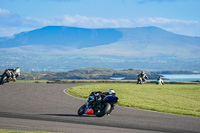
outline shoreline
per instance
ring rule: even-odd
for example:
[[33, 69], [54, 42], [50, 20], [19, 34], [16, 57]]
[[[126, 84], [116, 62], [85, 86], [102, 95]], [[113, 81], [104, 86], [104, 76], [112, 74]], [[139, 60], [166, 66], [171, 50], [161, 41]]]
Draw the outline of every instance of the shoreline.
[[[64, 79], [62, 80], [48, 81], [45, 83], [52, 84], [63, 84], [78, 83], [135, 83], [136, 85], [137, 81], [138, 80], [82, 80], [74, 79], [76, 80], [68, 79]], [[200, 81], [164, 81], [165, 84], [200, 84]], [[147, 83], [144, 84], [156, 84], [156, 80], [147, 80]]]

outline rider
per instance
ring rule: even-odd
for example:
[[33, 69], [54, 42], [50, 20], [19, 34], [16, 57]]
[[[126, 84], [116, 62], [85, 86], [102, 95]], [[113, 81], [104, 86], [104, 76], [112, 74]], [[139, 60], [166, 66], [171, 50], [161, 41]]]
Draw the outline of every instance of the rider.
[[138, 75], [139, 78], [140, 76], [145, 83], [146, 79], [148, 79], [147, 74], [143, 71]]
[[15, 82], [17, 78], [20, 74], [20, 69], [21, 68], [17, 67], [14, 69], [8, 69], [11, 73], [11, 77], [14, 82]]
[[[98, 92], [92, 92], [89, 96], [86, 101], [89, 103], [88, 106], [90, 108], [94, 107], [100, 102], [108, 95], [116, 95], [115, 91], [113, 89], [109, 89], [108, 92], [96, 91]], [[114, 108], [115, 107], [112, 107], [112, 111]]]
[[159, 75], [158, 81], [155, 83], [159, 85], [164, 85], [164, 83], [161, 77]]

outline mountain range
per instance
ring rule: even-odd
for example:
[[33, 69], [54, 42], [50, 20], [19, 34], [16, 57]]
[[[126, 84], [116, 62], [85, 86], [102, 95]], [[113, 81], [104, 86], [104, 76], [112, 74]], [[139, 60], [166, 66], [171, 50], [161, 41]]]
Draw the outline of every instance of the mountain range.
[[[15, 47], [31, 45], [37, 46], [40, 45], [47, 46], [52, 45], [56, 45], [68, 47], [77, 48], [91, 47], [108, 44], [117, 41], [121, 38], [122, 34], [121, 32], [117, 31], [114, 29], [87, 29], [71, 27], [57, 26], [49, 26], [42, 28], [27, 32], [23, 32], [19, 34], [14, 35], [12, 38], [0, 38], [0, 47], [3, 48]], [[113, 35], [111, 36], [108, 35]]]
[[19, 33], [11, 37], [0, 37], [0, 56], [2, 59], [0, 69], [3, 69], [7, 67], [13, 67], [17, 65], [22, 67], [26, 70], [69, 70], [88, 67], [96, 67], [116, 69], [125, 69], [132, 68], [136, 69], [165, 70], [191, 70], [200, 71], [200, 37], [193, 37], [175, 34], [171, 32], [155, 27], [120, 28], [90, 29], [73, 27], [59, 26], [49, 26], [31, 31]]

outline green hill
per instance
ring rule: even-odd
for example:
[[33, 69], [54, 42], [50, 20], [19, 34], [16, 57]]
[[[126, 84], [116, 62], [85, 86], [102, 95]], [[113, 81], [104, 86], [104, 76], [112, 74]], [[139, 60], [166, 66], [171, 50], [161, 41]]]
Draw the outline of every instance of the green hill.
[[[70, 71], [63, 72], [59, 72], [41, 71], [22, 71], [21, 74], [18, 79], [33, 79], [37, 80], [44, 79], [51, 80], [70, 79], [103, 79], [108, 80], [106, 79], [111, 79], [112, 76], [114, 78], [119, 77], [123, 77], [125, 81], [126, 80], [135, 80], [137, 79], [137, 75], [142, 71], [140, 70], [129, 69], [121, 70], [106, 69], [100, 68], [85, 68], [83, 69], [78, 69]], [[150, 80], [151, 79], [157, 79], [158, 75], [157, 73], [153, 72], [146, 72]], [[2, 74], [3, 72], [4, 71], [0, 71]]]

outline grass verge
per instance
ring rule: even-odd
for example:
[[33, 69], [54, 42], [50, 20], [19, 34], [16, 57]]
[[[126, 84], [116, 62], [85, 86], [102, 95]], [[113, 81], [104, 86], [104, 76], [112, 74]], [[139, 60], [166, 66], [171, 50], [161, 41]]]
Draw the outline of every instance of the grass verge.
[[122, 106], [135, 108], [155, 111], [175, 114], [186, 115], [191, 116], [200, 117], [200, 85], [189, 85], [173, 84], [169, 84], [161, 86], [153, 84], [137, 85], [138, 84], [126, 83], [96, 83], [98, 84], [93, 84], [75, 87], [68, 89], [67, 92], [72, 95], [83, 98], [87, 98], [89, 94], [93, 91], [108, 91], [109, 89], [113, 89], [116, 91], [117, 95], [119, 98], [117, 105]]
[[12, 81], [9, 83], [23, 83], [27, 84], [32, 83], [46, 83], [50, 81], [47, 80], [17, 80], [16, 82], [12, 82]]

